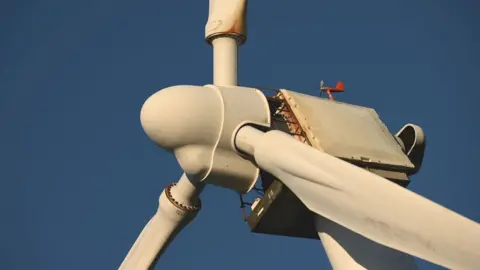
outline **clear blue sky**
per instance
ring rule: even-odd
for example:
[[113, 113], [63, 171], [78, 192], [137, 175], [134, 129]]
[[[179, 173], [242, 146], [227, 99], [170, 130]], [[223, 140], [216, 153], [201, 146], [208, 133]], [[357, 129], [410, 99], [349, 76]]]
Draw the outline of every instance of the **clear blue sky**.
[[[173, 156], [154, 146], [143, 133], [139, 120], [139, 111], [145, 99], [159, 89], [178, 84], [202, 85], [212, 82], [212, 50], [204, 41], [204, 28], [208, 11], [208, 1], [152, 1], [98, 0], [69, 1], [48, 0], [44, 1], [3, 1], [0, 5], [0, 169], [1, 191], [0, 254], [1, 269], [116, 269], [147, 221], [156, 210], [158, 197], [164, 187], [182, 174]], [[476, 221], [480, 221], [479, 140], [478, 82], [480, 71], [479, 1], [435, 1], [395, 0], [295, 1], [249, 1], [249, 34], [247, 44], [241, 48], [239, 82], [245, 86], [268, 85], [316, 95], [322, 78], [330, 85], [341, 79], [345, 82], [346, 92], [338, 96], [339, 100], [375, 108], [392, 133], [409, 121], [421, 125], [430, 138], [423, 169], [412, 181], [411, 189]], [[252, 234], [242, 220], [237, 195], [231, 191], [209, 186], [203, 194], [203, 208], [197, 219], [183, 231], [160, 260], [157, 269], [330, 269], [320, 242]], [[439, 269], [421, 261], [421, 269]]]

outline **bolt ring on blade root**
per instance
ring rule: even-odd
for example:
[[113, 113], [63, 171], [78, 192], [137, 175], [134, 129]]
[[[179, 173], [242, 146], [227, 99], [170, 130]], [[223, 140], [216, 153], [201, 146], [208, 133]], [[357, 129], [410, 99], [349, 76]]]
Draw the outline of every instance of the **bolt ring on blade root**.
[[191, 206], [189, 205], [185, 205], [175, 200], [171, 193], [171, 189], [177, 184], [173, 183], [170, 183], [165, 189], [165, 193], [167, 198], [173, 205], [181, 210], [189, 212], [196, 212], [200, 210], [201, 208], [201, 202], [202, 201], [198, 200], [198, 205]]
[[244, 35], [239, 34], [235, 33], [216, 33], [218, 34], [213, 34], [209, 36], [205, 39], [208, 44], [212, 45], [212, 41], [217, 38], [224, 37], [226, 37], [234, 39], [241, 45], [241, 44], [245, 43], [246, 39], [246, 36]]

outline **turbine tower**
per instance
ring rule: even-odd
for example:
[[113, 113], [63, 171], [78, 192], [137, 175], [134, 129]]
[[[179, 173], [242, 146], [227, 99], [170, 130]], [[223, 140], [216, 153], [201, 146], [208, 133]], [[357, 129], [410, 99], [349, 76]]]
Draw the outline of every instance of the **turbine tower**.
[[[394, 136], [389, 132], [372, 109], [306, 95], [280, 88], [273, 97], [266, 96], [260, 89], [238, 86], [237, 71], [238, 47], [246, 42], [246, 0], [210, 0], [209, 18], [205, 28], [205, 39], [213, 48], [213, 84], [202, 86], [181, 85], [168, 87], [150, 96], [143, 105], [140, 118], [145, 134], [157, 145], [173, 154], [184, 172], [177, 183], [169, 184], [160, 195], [158, 210], [145, 227], [128, 253], [119, 269], [126, 270], [139, 270], [152, 269], [162, 254], [178, 233], [194, 219], [202, 207], [199, 196], [207, 183], [245, 194], [253, 188], [259, 176], [264, 180], [269, 177], [287, 191], [310, 220], [313, 234], [306, 237], [320, 239], [334, 269], [417, 269], [412, 255], [452, 269], [477, 269], [480, 264], [480, 228], [479, 224], [406, 189], [407, 178], [420, 170], [426, 139], [420, 127], [408, 124]], [[265, 198], [259, 205], [253, 207], [256, 219], [267, 207]], [[264, 229], [263, 233], [273, 233], [268, 229]]]

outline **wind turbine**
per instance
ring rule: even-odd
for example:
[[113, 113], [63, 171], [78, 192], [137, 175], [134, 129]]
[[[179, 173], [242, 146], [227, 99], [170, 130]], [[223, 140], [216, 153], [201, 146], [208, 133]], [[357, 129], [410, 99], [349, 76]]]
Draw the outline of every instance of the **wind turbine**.
[[[292, 191], [313, 216], [313, 225], [334, 269], [416, 269], [412, 255], [442, 266], [455, 269], [478, 269], [480, 265], [480, 228], [479, 224], [433, 202], [365, 169], [332, 155], [323, 148], [311, 127], [304, 127], [312, 143], [306, 144], [290, 134], [272, 128], [271, 106], [266, 97], [259, 89], [237, 86], [237, 50], [246, 40], [246, 0], [210, 0], [209, 16], [205, 31], [206, 41], [214, 47], [214, 79], [212, 85], [198, 86], [184, 85], [168, 87], [155, 93], [146, 100], [141, 111], [141, 123], [146, 134], [154, 143], [174, 154], [184, 172], [177, 183], [168, 185], [160, 195], [158, 210], [143, 230], [120, 266], [121, 270], [141, 270], [153, 268], [161, 255], [179, 232], [194, 219], [201, 208], [200, 194], [205, 185], [210, 184], [245, 193], [252, 189], [261, 171], [272, 175]], [[304, 104], [331, 104], [336, 103], [283, 90], [283, 98], [289, 100], [292, 110]], [[392, 154], [408, 165], [406, 159], [413, 149], [400, 140], [393, 153], [402, 147], [407, 150], [405, 156]], [[407, 125], [404, 129], [421, 132], [415, 125]], [[412, 169], [418, 171], [420, 162]], [[382, 125], [371, 124], [372, 129]]]

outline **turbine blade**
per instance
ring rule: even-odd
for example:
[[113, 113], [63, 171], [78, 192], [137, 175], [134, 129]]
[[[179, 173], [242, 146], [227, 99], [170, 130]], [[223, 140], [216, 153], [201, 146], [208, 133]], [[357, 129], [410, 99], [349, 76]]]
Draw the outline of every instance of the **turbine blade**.
[[156, 213], [146, 225], [127, 255], [118, 270], [144, 270], [153, 269], [158, 259], [181, 230], [195, 218], [201, 206], [198, 196], [203, 189], [203, 184], [199, 185], [193, 185], [184, 174], [176, 185], [172, 184], [167, 187], [162, 193], [159, 199], [159, 207]]
[[166, 249], [172, 238], [175, 230], [175, 225], [164, 221], [168, 220], [163, 212], [158, 211], [151, 219], [144, 228], [119, 268], [119, 270], [142, 270], [153, 269], [157, 260]]
[[329, 155], [298, 141], [284, 132], [277, 131], [261, 132], [251, 127], [244, 127], [237, 133], [236, 144], [239, 149], [253, 155], [259, 167], [275, 176], [293, 191], [310, 210], [378, 243], [452, 269], [477, 269], [480, 264], [480, 225], [446, 208], [363, 169]]
[[419, 270], [416, 264], [413, 256], [385, 246], [373, 241], [342, 226], [318, 214], [314, 214], [314, 221], [317, 232], [333, 269], [338, 270], [342, 269], [351, 270], [377, 270], [381, 269], [396, 270]]

